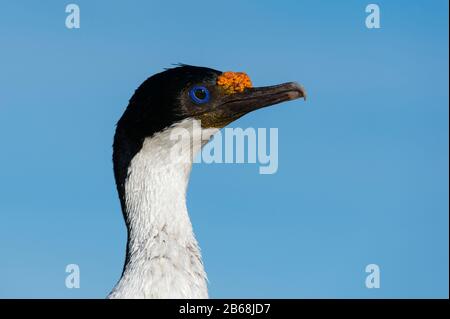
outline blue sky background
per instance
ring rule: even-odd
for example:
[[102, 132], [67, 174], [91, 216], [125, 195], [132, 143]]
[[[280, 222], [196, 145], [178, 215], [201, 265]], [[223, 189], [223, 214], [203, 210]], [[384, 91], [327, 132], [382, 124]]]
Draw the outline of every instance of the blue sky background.
[[[275, 175], [259, 175], [257, 164], [195, 164], [188, 194], [188, 205], [209, 277], [211, 297], [341, 298], [448, 297], [449, 268], [448, 241], [449, 184], [448, 113], [448, 1], [380, 1], [382, 29], [365, 29], [365, 6], [371, 1], [205, 1], [187, 2], [157, 1], [75, 1], [81, 8], [81, 28], [73, 31], [65, 28], [65, 1], [7, 1], [0, 2], [0, 297], [104, 298], [119, 278], [123, 265], [126, 235], [112, 174], [111, 147], [114, 127], [135, 88], [150, 75], [178, 62], [212, 67], [222, 70], [247, 71], [256, 86], [295, 80], [305, 85], [311, 98], [305, 103], [299, 100], [253, 113], [233, 123], [232, 127], [275, 127], [279, 129], [279, 170]], [[376, 262], [381, 267], [381, 289], [365, 289], [365, 265]], [[81, 265], [81, 289], [65, 288], [65, 265], [72, 263]]]

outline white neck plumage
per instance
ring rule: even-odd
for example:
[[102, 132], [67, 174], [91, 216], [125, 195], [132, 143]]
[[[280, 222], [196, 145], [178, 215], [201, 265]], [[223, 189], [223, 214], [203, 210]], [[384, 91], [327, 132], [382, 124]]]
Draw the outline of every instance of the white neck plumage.
[[[217, 131], [216, 129], [198, 130], [199, 125], [196, 120], [188, 119], [148, 138], [144, 142], [142, 148], [133, 158], [128, 168], [128, 176], [125, 182], [125, 201], [129, 232], [128, 256], [122, 277], [108, 297], [109, 298], [208, 298], [205, 270], [203, 266], [199, 247], [195, 238], [186, 206], [186, 193], [193, 157], [205, 142], [195, 143], [202, 140], [195, 134], [201, 134], [206, 139]], [[179, 139], [174, 139], [173, 132], [180, 128], [191, 135], [178, 135]]]

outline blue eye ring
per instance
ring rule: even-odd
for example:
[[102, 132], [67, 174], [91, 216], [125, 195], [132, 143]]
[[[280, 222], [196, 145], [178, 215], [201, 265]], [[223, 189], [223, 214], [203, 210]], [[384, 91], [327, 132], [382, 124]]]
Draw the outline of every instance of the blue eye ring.
[[210, 99], [210, 95], [209, 91], [206, 87], [202, 86], [195, 86], [189, 91], [189, 95], [192, 101], [197, 104], [202, 104], [207, 103]]

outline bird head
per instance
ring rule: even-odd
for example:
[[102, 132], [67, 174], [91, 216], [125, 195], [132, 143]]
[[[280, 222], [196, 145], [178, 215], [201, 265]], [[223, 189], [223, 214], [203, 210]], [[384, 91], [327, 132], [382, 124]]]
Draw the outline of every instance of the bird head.
[[272, 86], [260, 87], [253, 87], [250, 79], [245, 73], [237, 72], [225, 72], [203, 67], [182, 65], [151, 76], [142, 83], [130, 100], [129, 105], [117, 126], [126, 130], [128, 135], [144, 138], [156, 133], [173, 124], [188, 118], [193, 118], [199, 120], [203, 128], [221, 128], [236, 120], [246, 114], [255, 110], [272, 105], [306, 96], [303, 87], [296, 83], [292, 82]]
[[[139, 153], [143, 156], [155, 157], [162, 166], [179, 162], [170, 160], [166, 162], [164, 158], [172, 153], [170, 127], [176, 127], [178, 123], [191, 124], [191, 120], [196, 120], [207, 133], [214, 132], [250, 112], [264, 107], [299, 98], [305, 98], [305, 91], [299, 84], [291, 82], [272, 86], [254, 88], [246, 73], [230, 72], [223, 72], [203, 67], [182, 65], [151, 76], [140, 85], [133, 95], [124, 113], [118, 122], [114, 138], [113, 149], [113, 162], [115, 178], [123, 212], [127, 225], [131, 219], [126, 202], [125, 189], [126, 181], [133, 172], [132, 161]], [[147, 140], [153, 149], [143, 149]], [[202, 143], [205, 142], [202, 129]], [[150, 143], [155, 136], [154, 144]], [[184, 165], [184, 172], [188, 171]]]

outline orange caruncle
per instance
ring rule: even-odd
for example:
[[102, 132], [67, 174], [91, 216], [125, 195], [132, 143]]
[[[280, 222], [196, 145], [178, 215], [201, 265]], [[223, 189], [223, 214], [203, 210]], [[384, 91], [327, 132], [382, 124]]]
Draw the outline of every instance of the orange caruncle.
[[232, 93], [243, 92], [245, 88], [251, 88], [252, 86], [251, 80], [247, 74], [242, 72], [223, 72], [217, 79], [217, 84], [225, 89], [227, 93], [231, 94]]

